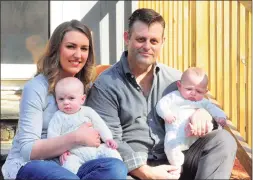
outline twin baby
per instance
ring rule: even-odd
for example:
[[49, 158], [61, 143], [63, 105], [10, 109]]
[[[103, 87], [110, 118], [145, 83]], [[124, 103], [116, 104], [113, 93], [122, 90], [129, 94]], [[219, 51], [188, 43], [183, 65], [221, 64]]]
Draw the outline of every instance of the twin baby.
[[84, 93], [84, 87], [82, 82], [78, 79], [74, 77], [69, 77], [59, 80], [55, 87], [55, 96], [59, 111], [55, 112], [55, 113], [50, 121], [48, 128], [48, 132], [47, 136], [51, 138], [66, 134], [75, 130], [80, 127], [84, 123], [92, 123], [94, 129], [98, 131], [102, 140], [104, 143], [98, 147], [78, 146], [70, 150], [67, 157], [62, 166], [74, 173], [77, 174], [78, 171], [81, 165], [90, 160], [102, 157], [113, 157], [121, 159], [121, 157], [117, 150], [117, 144], [114, 140], [111, 132], [101, 117], [91, 108], [87, 106], [83, 106], [86, 97]]
[[[165, 128], [166, 134], [164, 143], [165, 151], [168, 160], [171, 165], [182, 166], [184, 159], [184, 155], [182, 151], [187, 150], [199, 137], [190, 135], [186, 133], [185, 128], [189, 122], [189, 117], [199, 108], [204, 108], [211, 114], [208, 132], [213, 131], [212, 116], [217, 123], [223, 127], [226, 125], [226, 116], [224, 112], [204, 97], [207, 92], [208, 78], [204, 71], [201, 68], [193, 67], [186, 70], [182, 75], [181, 80], [177, 81], [178, 90], [170, 93], [163, 97], [158, 103], [156, 107], [157, 113], [165, 122]], [[103, 142], [99, 147], [78, 146], [70, 150], [65, 162], [64, 162], [62, 166], [76, 174], [80, 166], [84, 163], [90, 160], [102, 157], [112, 157], [122, 159], [117, 150], [117, 143], [113, 140], [112, 133], [98, 114], [91, 108], [83, 105], [85, 100], [84, 89], [82, 82], [76, 78], [72, 77], [68, 77], [60, 80], [56, 85], [55, 92], [56, 101], [59, 109], [54, 115], [49, 124], [48, 131], [48, 137], [56, 137], [70, 132], [77, 129], [82, 124], [86, 122], [91, 122], [94, 128], [98, 131]]]
[[196, 67], [191, 67], [182, 73], [181, 80], [177, 81], [178, 90], [172, 92], [166, 95], [157, 103], [156, 108], [157, 113], [165, 122], [165, 131], [166, 133], [164, 143], [164, 150], [168, 160], [171, 165], [179, 166], [180, 169], [184, 162], [184, 155], [182, 151], [186, 150], [200, 137], [196, 136], [193, 136], [189, 129], [189, 119], [196, 110], [202, 108], [209, 112], [210, 115], [208, 120], [207, 127], [208, 132], [212, 132], [213, 128], [212, 118], [216, 121], [220, 128], [226, 126], [226, 114], [222, 110], [212, 103], [207, 99], [203, 96], [208, 92], [207, 88], [208, 84], [208, 78], [206, 74], [203, 69]]

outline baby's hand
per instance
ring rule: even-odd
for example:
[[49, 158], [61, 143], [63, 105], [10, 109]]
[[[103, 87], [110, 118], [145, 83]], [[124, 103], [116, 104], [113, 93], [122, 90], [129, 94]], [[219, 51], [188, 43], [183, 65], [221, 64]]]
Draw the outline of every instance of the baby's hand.
[[113, 149], [117, 149], [118, 147], [117, 143], [112, 139], [108, 139], [110, 140], [106, 140], [106, 145], [111, 148]]
[[227, 125], [226, 118], [220, 117], [214, 117], [215, 121], [220, 125], [223, 127]]
[[180, 176], [182, 172], [183, 168], [182, 166], [178, 166], [178, 169], [173, 171], [170, 171], [171, 174], [176, 175], [178, 174]]
[[164, 120], [170, 124], [174, 122], [175, 122], [176, 118], [174, 115], [170, 114], [171, 115], [167, 115]]
[[59, 158], [61, 164], [62, 166], [67, 159], [67, 156], [71, 154], [69, 153], [71, 152], [67, 151], [63, 153]]

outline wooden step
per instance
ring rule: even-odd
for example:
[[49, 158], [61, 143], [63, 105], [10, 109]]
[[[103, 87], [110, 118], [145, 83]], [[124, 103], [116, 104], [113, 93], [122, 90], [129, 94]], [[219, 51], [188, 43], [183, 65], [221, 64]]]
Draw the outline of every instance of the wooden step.
[[12, 143], [12, 141], [15, 135], [18, 122], [18, 120], [11, 120], [7, 119], [9, 120], [3, 120], [0, 122], [1, 138], [1, 149], [0, 160], [4, 160], [6, 157], [11, 147]]
[[21, 95], [21, 91], [20, 89], [18, 90], [1, 90], [1, 120], [14, 119], [18, 119], [19, 115], [19, 106]]
[[236, 157], [234, 164], [232, 172], [230, 178], [232, 180], [242, 180], [240, 179], [246, 180], [250, 180], [250, 176], [248, 174], [245, 169], [237, 158]]
[[[17, 125], [18, 124], [19, 114], [19, 107], [22, 90], [23, 89], [19, 87], [21, 86], [13, 86], [13, 84], [7, 84], [7, 81], [4, 86], [1, 87], [1, 118], [0, 122], [1, 138], [1, 148], [0, 161], [4, 161], [11, 147], [13, 138], [15, 134]], [[1, 80], [1, 84], [3, 84], [2, 82]]]
[[12, 145], [12, 140], [8, 141], [1, 141], [1, 154], [0, 159], [1, 161], [6, 159], [7, 156], [10, 149]]

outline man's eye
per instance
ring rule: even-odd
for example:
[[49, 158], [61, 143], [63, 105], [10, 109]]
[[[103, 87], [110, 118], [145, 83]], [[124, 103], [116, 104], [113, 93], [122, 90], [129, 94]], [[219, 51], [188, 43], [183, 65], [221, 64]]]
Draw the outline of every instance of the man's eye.
[[146, 40], [143, 38], [138, 38], [137, 41], [140, 42], [144, 42]]
[[158, 43], [158, 41], [156, 40], [151, 40], [151, 43], [154, 44]]

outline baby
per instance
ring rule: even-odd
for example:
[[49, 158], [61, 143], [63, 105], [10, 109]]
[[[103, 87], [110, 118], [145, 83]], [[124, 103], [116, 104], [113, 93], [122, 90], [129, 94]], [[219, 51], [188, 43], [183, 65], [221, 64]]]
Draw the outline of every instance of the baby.
[[98, 114], [91, 108], [86, 106], [82, 106], [85, 100], [84, 89], [83, 83], [78, 79], [74, 77], [67, 77], [57, 82], [55, 89], [55, 96], [56, 100], [59, 110], [55, 113], [50, 121], [48, 129], [48, 138], [59, 136], [68, 133], [77, 129], [80, 125], [84, 123], [91, 122], [93, 126], [99, 133], [103, 142], [106, 144], [101, 144], [98, 148], [94, 147], [80, 146], [74, 148], [69, 151], [70, 152], [62, 166], [76, 174], [80, 166], [84, 163], [90, 160], [102, 157], [114, 157], [120, 159], [122, 159], [120, 155], [116, 149], [118, 144], [113, 140], [112, 133]]
[[184, 162], [184, 155], [182, 151], [186, 150], [200, 137], [193, 136], [189, 136], [185, 131], [185, 127], [189, 124], [189, 119], [196, 110], [196, 109], [203, 108], [208, 111], [211, 115], [209, 119], [208, 131], [210, 132], [213, 129], [212, 118], [213, 117], [217, 123], [223, 127], [226, 125], [226, 116], [224, 112], [219, 108], [213, 104], [207, 99], [203, 97], [207, 92], [208, 78], [202, 68], [192, 67], [183, 72], [182, 76], [180, 81], [177, 81], [178, 90], [172, 92], [163, 97], [158, 103], [156, 107], [157, 114], [164, 119], [165, 123], [165, 128], [166, 134], [164, 143], [165, 151], [167, 157], [170, 164], [173, 165], [179, 166], [181, 167]]

